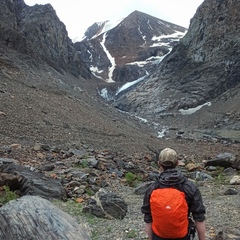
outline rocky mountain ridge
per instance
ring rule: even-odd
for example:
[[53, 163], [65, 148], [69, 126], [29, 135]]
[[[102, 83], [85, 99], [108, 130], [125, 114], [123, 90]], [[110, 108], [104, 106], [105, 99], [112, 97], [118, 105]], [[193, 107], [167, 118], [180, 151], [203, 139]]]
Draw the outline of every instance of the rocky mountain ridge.
[[23, 0], [0, 0], [1, 10], [0, 59], [1, 67], [0, 72], [1, 80], [0, 85], [1, 111], [1, 144], [9, 144], [16, 142], [30, 144], [35, 141], [44, 142], [50, 141], [59, 144], [75, 144], [86, 142], [100, 148], [104, 147], [128, 151], [135, 151], [146, 148], [146, 144], [153, 145], [157, 150], [159, 141], [156, 130], [151, 129], [134, 117], [117, 111], [103, 101], [96, 91], [96, 86], [102, 85], [91, 73], [80, 58], [80, 54], [74, 49], [73, 44], [68, 37], [64, 24], [60, 21], [51, 5], [36, 5], [32, 7], [27, 6]]

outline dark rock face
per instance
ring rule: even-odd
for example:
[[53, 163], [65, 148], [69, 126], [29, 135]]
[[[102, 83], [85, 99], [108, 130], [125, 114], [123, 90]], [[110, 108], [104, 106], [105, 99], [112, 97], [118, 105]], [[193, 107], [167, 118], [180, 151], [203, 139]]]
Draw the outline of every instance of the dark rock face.
[[[17, 165], [11, 164], [6, 164], [0, 167], [0, 172], [1, 170], [0, 177], [0, 183], [3, 185], [7, 185], [11, 187], [11, 189], [18, 190], [20, 196], [27, 195], [37, 195], [49, 199], [54, 199], [67, 200], [67, 194], [60, 181], [53, 179], [45, 177], [42, 173], [31, 171], [25, 167]], [[9, 176], [6, 178], [6, 174]]]
[[187, 29], [179, 26], [151, 16], [147, 14], [136, 11], [125, 18], [114, 23], [107, 21], [99, 24], [95, 23], [89, 28], [85, 34], [85, 38], [83, 41], [75, 43], [75, 47], [80, 53], [83, 60], [95, 75], [107, 82], [116, 82], [118, 86], [128, 82], [130, 82], [153, 72], [154, 68], [157, 67], [153, 63], [161, 61], [161, 57], [166, 55], [185, 33]]
[[73, 44], [69, 38], [64, 24], [58, 18], [55, 11], [50, 4], [44, 5], [37, 5], [30, 7], [25, 4], [23, 0], [11, 1], [5, 0], [0, 2], [0, 31], [1, 29], [0, 43], [4, 46], [6, 46], [11, 49], [17, 50], [26, 54], [30, 55], [36, 59], [42, 60], [54, 68], [62, 74], [67, 71], [76, 76], [82, 75], [80, 76], [87, 78], [91, 78], [91, 74], [82, 61], [78, 53], [74, 49]]
[[[236, 9], [240, 9], [240, 1], [227, 1], [205, 0], [199, 8], [192, 19], [187, 33], [158, 66], [154, 72], [133, 90], [123, 95], [119, 99], [114, 102], [114, 106], [122, 110], [126, 110], [149, 119], [153, 119], [157, 121], [164, 116], [175, 115], [179, 116], [179, 109], [185, 109], [194, 108], [207, 102], [211, 102], [212, 106], [204, 108], [213, 111], [218, 111], [226, 114], [227, 111], [239, 114], [240, 96], [239, 84], [240, 82], [240, 74], [239, 70], [240, 64], [240, 35], [236, 28], [240, 22], [240, 16]], [[194, 117], [191, 114], [191, 118], [199, 121], [200, 116]], [[211, 116], [205, 112], [206, 116], [211, 123]], [[236, 123], [233, 127], [236, 129]], [[237, 128], [239, 129], [239, 123]]]

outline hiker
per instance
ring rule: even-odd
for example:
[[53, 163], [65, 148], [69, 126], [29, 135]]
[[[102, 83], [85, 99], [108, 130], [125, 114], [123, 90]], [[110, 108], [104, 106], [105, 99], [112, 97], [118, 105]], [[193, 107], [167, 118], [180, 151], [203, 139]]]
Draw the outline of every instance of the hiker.
[[[165, 148], [160, 152], [158, 164], [161, 170], [163, 170], [154, 182], [149, 187], [145, 193], [141, 210], [144, 215], [144, 221], [146, 224], [146, 230], [149, 240], [179, 239], [184, 240], [189, 240], [193, 239], [195, 231], [195, 226], [197, 231], [199, 240], [205, 240], [205, 207], [203, 204], [201, 193], [195, 184], [189, 180], [176, 168], [178, 164], [178, 157], [176, 151], [170, 148]], [[192, 217], [194, 221], [190, 221]]]

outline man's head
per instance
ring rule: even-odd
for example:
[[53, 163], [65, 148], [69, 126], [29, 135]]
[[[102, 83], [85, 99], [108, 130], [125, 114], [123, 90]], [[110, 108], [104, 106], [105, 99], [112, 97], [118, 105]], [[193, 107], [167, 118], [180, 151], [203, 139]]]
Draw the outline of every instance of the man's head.
[[178, 162], [178, 157], [176, 151], [170, 148], [166, 148], [162, 150], [159, 155], [159, 165], [165, 169], [170, 168], [175, 168], [177, 166]]

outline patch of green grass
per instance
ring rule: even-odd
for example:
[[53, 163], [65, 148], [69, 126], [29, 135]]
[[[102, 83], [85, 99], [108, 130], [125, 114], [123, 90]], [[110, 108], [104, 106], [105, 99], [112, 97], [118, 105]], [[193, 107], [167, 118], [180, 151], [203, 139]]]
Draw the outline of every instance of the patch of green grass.
[[211, 173], [213, 174], [211, 174], [214, 179], [213, 182], [214, 180], [215, 184], [220, 185], [226, 184], [227, 183], [227, 179], [226, 175], [223, 174], [224, 168], [225, 167], [220, 167], [218, 166], [214, 172]]
[[67, 213], [71, 215], [77, 216], [78, 215], [82, 215], [82, 213], [83, 205], [80, 203], [78, 203], [73, 200], [68, 200], [64, 202], [59, 200], [53, 200], [52, 203], [56, 205], [60, 208]]
[[221, 167], [217, 166], [215, 171], [214, 172], [216, 175], [221, 174], [222, 174], [225, 168], [223, 167]]
[[91, 234], [92, 240], [96, 240], [99, 239], [99, 232], [97, 230], [93, 230], [92, 232], [91, 230]]
[[131, 238], [136, 238], [137, 237], [137, 233], [136, 230], [132, 229], [130, 229], [130, 230], [126, 232], [126, 237]]
[[73, 167], [83, 169], [87, 168], [85, 169], [89, 168], [90, 164], [89, 160], [88, 162], [88, 157], [84, 157], [84, 158], [77, 161], [78, 162], [73, 163]]
[[221, 173], [219, 174], [215, 177], [214, 178], [214, 182], [218, 185], [223, 185], [227, 183], [227, 179], [226, 175], [225, 175]]
[[90, 225], [92, 225], [96, 224], [99, 220], [100, 219], [91, 213], [92, 212], [86, 211], [82, 211], [82, 214], [81, 214]]
[[142, 180], [141, 177], [131, 172], [127, 172], [125, 175], [125, 180], [126, 178], [127, 183], [130, 187], [134, 187], [138, 182]]
[[85, 189], [86, 193], [90, 196], [93, 196], [94, 194], [94, 192], [90, 189]]
[[75, 167], [83, 169], [84, 168], [88, 168], [89, 166], [89, 161], [88, 163], [87, 159], [81, 159], [80, 161], [74, 164]]
[[8, 186], [3, 186], [3, 188], [5, 192], [3, 195], [3, 196], [0, 197], [0, 205], [3, 205], [12, 200], [14, 200], [18, 198], [19, 197], [13, 190], [12, 192]]
[[[99, 220], [100, 219], [90, 213], [84, 213], [84, 217], [87, 223], [91, 226], [96, 224]], [[91, 231], [91, 239], [94, 240], [98, 240], [99, 238], [100, 233], [98, 229], [93, 228]], [[109, 229], [108, 227], [108, 231], [110, 231]]]

